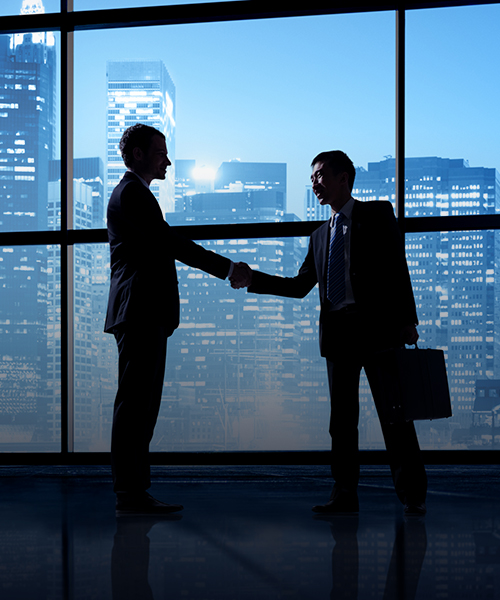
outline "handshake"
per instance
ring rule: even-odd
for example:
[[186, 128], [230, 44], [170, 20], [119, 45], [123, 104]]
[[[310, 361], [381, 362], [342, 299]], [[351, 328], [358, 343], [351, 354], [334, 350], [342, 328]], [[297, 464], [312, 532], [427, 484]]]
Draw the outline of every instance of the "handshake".
[[232, 273], [229, 279], [232, 289], [239, 289], [244, 287], [248, 287], [252, 281], [252, 269], [246, 263], [242, 262], [238, 262], [234, 264]]

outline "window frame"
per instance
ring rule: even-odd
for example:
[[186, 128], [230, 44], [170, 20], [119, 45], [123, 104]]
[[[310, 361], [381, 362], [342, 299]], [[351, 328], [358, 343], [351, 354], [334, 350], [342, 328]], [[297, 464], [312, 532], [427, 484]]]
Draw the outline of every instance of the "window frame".
[[[189, 4], [119, 9], [73, 10], [73, 0], [60, 0], [60, 12], [35, 15], [20, 15], [0, 17], [0, 34], [59, 31], [61, 41], [61, 83], [59, 103], [61, 108], [60, 135], [61, 161], [61, 229], [57, 231], [13, 232], [0, 232], [0, 246], [57, 245], [61, 248], [61, 453], [0, 453], [0, 464], [109, 464], [109, 453], [82, 453], [74, 451], [73, 426], [74, 393], [73, 360], [73, 249], [76, 244], [107, 243], [107, 229], [74, 230], [73, 225], [73, 37], [76, 31], [248, 20], [388, 11], [395, 12], [396, 48], [395, 81], [396, 99], [396, 214], [402, 234], [424, 232], [500, 229], [500, 215], [477, 215], [434, 217], [405, 217], [405, 19], [407, 11], [433, 8], [499, 4], [493, 1], [473, 2], [390, 2], [380, 3], [339, 0], [308, 9], [300, 5], [284, 10], [282, 3], [276, 0], [266, 1], [237, 0], [196, 4]], [[153, 453], [153, 464], [329, 464], [328, 452], [261, 452]], [[303, 221], [290, 223], [277, 223], [185, 226], [177, 228], [193, 240], [241, 238], [268, 238], [309, 236], [322, 221]], [[459, 462], [497, 463], [500, 458], [499, 450], [451, 451], [425, 451], [427, 462], [437, 463]], [[379, 464], [385, 461], [381, 451], [362, 451], [362, 461], [367, 464]]]

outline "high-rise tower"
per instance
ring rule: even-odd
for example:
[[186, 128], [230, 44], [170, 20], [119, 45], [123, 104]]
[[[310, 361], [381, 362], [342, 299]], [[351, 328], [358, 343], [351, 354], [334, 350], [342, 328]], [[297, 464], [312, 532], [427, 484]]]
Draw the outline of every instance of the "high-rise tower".
[[153, 181], [150, 188], [157, 198], [164, 213], [175, 211], [175, 86], [165, 66], [162, 61], [121, 61], [107, 62], [107, 198], [122, 177], [125, 169], [119, 149], [119, 141], [125, 129], [139, 122], [152, 126], [164, 133], [172, 166], [168, 169], [165, 181]]
[[[55, 39], [51, 32], [0, 35], [0, 229], [4, 231], [23, 231], [46, 230], [48, 226], [48, 195], [49, 161], [54, 157], [55, 141], [55, 96], [56, 92]], [[13, 443], [46, 440], [48, 396], [46, 386], [47, 340], [47, 247], [33, 246], [1, 247], [0, 260], [0, 338], [1, 342], [0, 361], [1, 380], [0, 395], [0, 426], [6, 429], [1, 433], [4, 440]], [[41, 1], [23, 1], [21, 13], [43, 13], [44, 9]]]

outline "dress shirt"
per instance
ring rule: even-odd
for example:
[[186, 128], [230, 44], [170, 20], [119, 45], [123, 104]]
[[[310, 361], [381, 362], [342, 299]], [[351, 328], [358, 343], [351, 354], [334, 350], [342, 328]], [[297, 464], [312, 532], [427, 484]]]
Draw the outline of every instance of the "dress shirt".
[[[351, 218], [354, 205], [354, 199], [352, 196], [345, 205], [339, 210], [343, 215], [343, 229], [345, 253], [345, 285], [346, 293], [343, 301], [335, 305], [331, 305], [330, 310], [335, 311], [340, 309], [355, 302], [350, 279], [350, 238], [352, 226], [352, 220]], [[332, 215], [330, 221], [330, 238], [331, 240], [332, 230], [334, 226], [334, 220], [336, 212], [332, 210]]]

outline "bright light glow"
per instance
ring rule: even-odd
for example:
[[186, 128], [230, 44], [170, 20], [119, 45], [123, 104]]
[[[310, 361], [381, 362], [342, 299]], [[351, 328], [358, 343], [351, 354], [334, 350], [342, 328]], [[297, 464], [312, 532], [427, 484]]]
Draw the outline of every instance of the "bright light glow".
[[193, 179], [201, 181], [211, 181], [215, 180], [216, 173], [215, 169], [204, 166], [199, 167], [195, 167], [192, 172]]

